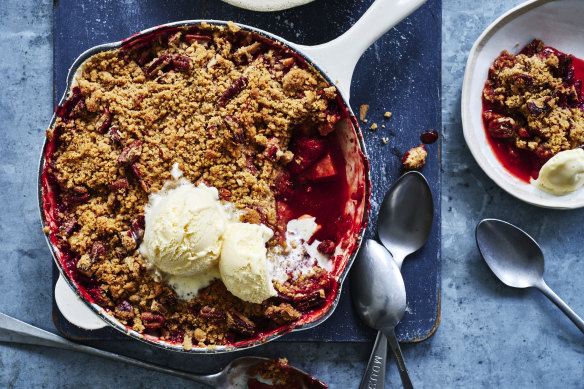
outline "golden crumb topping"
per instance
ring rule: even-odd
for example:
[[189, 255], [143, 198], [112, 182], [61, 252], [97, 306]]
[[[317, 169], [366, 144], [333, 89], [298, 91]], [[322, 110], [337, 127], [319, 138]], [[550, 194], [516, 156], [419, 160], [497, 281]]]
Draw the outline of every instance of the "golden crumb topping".
[[[122, 49], [99, 53], [88, 59], [77, 74], [74, 87], [47, 136], [57, 147], [47, 161], [46, 172], [51, 178], [61, 204], [55, 216], [60, 225], [57, 233], [60, 247], [67, 252], [95, 301], [112, 312], [122, 322], [141, 332], [152, 332], [182, 344], [185, 349], [232, 342], [240, 338], [252, 338], [258, 330], [258, 322], [269, 320], [280, 325], [292, 322], [301, 316], [296, 300], [301, 302], [307, 298], [301, 288], [277, 287], [285, 299], [261, 304], [246, 303], [231, 295], [220, 281], [215, 281], [191, 301], [179, 301], [171, 287], [153, 280], [137, 250], [144, 227], [144, 210], [149, 194], [158, 191], [171, 176], [171, 167], [177, 162], [187, 179], [195, 183], [203, 182], [218, 189], [221, 199], [231, 201], [243, 213], [242, 220], [274, 227], [277, 222], [276, 205], [273, 188], [278, 177], [294, 156], [288, 148], [294, 128], [313, 128], [316, 136], [330, 133], [339, 117], [328, 110], [336, 97], [336, 90], [303, 61], [282, 47], [267, 43], [265, 39], [242, 31], [232, 23], [224, 27], [205, 25], [170, 29], [126, 44]], [[297, 281], [310, 284], [314, 279]], [[309, 297], [322, 302], [319, 295]], [[320, 280], [327, 276], [316, 272]]]

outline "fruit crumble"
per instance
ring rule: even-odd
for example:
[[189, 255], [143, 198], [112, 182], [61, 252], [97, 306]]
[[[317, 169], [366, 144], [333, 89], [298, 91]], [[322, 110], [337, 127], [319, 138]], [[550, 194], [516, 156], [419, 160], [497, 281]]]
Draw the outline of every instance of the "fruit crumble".
[[489, 71], [488, 77], [483, 90], [483, 121], [490, 142], [498, 158], [509, 171], [524, 181], [529, 182], [530, 178], [537, 178], [541, 166], [559, 152], [576, 148], [584, 145], [584, 100], [582, 94], [583, 63], [573, 56], [545, 46], [543, 42], [536, 39], [523, 48], [516, 56], [504, 50], [495, 60]]
[[[299, 56], [259, 35], [243, 31], [231, 23], [226, 26], [206, 25], [165, 29], [128, 42], [120, 49], [99, 53], [89, 58], [80, 68], [67, 100], [57, 110], [57, 121], [47, 132], [43, 181], [44, 210], [53, 244], [59, 249], [59, 260], [88, 300], [97, 303], [130, 329], [190, 348], [236, 344], [257, 339], [284, 326], [293, 329], [294, 322], [323, 306], [337, 291], [337, 281], [320, 261], [309, 259], [317, 256], [331, 261], [342, 236], [353, 227], [354, 221], [344, 211], [350, 196], [340, 138], [335, 135], [335, 124], [348, 118], [335, 89]], [[181, 298], [173, 287], [154, 275], [139, 250], [145, 231], [145, 210], [150, 198], [172, 180], [173, 165], [179, 169], [187, 182], [217, 190], [219, 200], [232, 206], [241, 223], [262, 224], [274, 232], [267, 245], [268, 257], [290, 261], [296, 247], [288, 247], [288, 223], [306, 214], [315, 218], [319, 226], [312, 236], [296, 240], [305, 261], [302, 268], [273, 281], [275, 295], [258, 304], [244, 301], [230, 293], [220, 279], [215, 279], [190, 299]], [[363, 185], [357, 197], [363, 198]]]

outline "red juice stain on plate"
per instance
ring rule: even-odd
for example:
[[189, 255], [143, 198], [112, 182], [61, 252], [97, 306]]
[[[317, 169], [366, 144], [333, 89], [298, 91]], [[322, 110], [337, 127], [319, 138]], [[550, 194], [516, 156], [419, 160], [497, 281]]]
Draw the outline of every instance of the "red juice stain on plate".
[[423, 132], [420, 137], [420, 140], [425, 144], [431, 144], [437, 141], [439, 136], [438, 132], [435, 130], [430, 130]]
[[[495, 138], [489, 135], [487, 129], [489, 124], [483, 119], [483, 127], [486, 133], [489, 144], [499, 162], [503, 165], [506, 170], [519, 179], [524, 182], [529, 183], [531, 179], [537, 179], [541, 168], [544, 163], [532, 152], [518, 148], [504, 140]], [[572, 61], [571, 66], [573, 70], [575, 80], [584, 80], [584, 60], [572, 56]], [[491, 111], [496, 112], [488, 101], [483, 99], [482, 112]], [[551, 47], [545, 47], [544, 50], [549, 50], [557, 54], [565, 54]], [[584, 93], [584, 87], [581, 87], [580, 93]]]

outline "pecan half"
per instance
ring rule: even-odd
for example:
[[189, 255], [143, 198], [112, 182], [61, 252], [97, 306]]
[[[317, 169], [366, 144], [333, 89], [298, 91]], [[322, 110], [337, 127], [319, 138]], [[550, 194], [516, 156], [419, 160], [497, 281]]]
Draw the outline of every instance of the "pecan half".
[[169, 55], [164, 54], [158, 58], [147, 68], [145, 72], [148, 77], [155, 75], [169, 65], [172, 61], [172, 57]]
[[112, 116], [108, 108], [104, 108], [101, 115], [100, 116], [95, 124], [96, 130], [101, 133], [105, 133], [107, 131], [111, 124], [112, 120]]
[[204, 318], [209, 319], [213, 322], [224, 322], [226, 318], [226, 314], [221, 310], [217, 308], [206, 306], [205, 306], [201, 308], [198, 315]]
[[111, 184], [109, 186], [110, 191], [115, 192], [119, 192], [129, 188], [129, 184], [127, 179], [125, 178], [120, 178], [115, 181]]
[[59, 227], [59, 235], [63, 236], [64, 237], [68, 237], [73, 232], [77, 225], [77, 221], [76, 218], [72, 217], [63, 221]]
[[314, 291], [307, 294], [302, 294], [295, 296], [293, 300], [293, 304], [298, 310], [306, 312], [307, 311], [312, 310], [322, 305], [325, 301], [326, 295], [324, 289], [319, 289]]
[[230, 200], [232, 195], [231, 193], [232, 192], [227, 189], [223, 188], [219, 188], [219, 198], [223, 200], [229, 201]]
[[189, 43], [198, 42], [203, 43], [207, 43], [211, 41], [211, 36], [194, 34], [186, 34], [184, 38]]
[[88, 190], [85, 186], [79, 185], [78, 186], [74, 186], [69, 192], [69, 196], [67, 197], [67, 201], [71, 203], [78, 204], [83, 203], [90, 199], [90, 195]]
[[150, 312], [142, 312], [141, 315], [141, 319], [144, 325], [147, 329], [156, 329], [161, 328], [165, 325], [166, 321], [164, 317], [164, 316]]
[[189, 57], [182, 55], [174, 55], [176, 56], [172, 57], [171, 64], [173, 68], [177, 70], [182, 72], [186, 72], [190, 70], [191, 68], [191, 61]]
[[242, 335], [247, 336], [253, 336], [256, 332], [256, 325], [250, 320], [246, 317], [234, 311], [230, 311], [227, 315], [227, 322], [229, 327], [234, 331]]
[[226, 115], [223, 120], [223, 122], [231, 134], [232, 140], [238, 143], [244, 143], [245, 138], [243, 130], [236, 119], [229, 115]]
[[221, 107], [225, 106], [228, 101], [241, 92], [247, 85], [248, 80], [245, 76], [241, 76], [229, 86], [221, 96], [218, 101], [218, 106]]
[[97, 241], [92, 244], [89, 255], [90, 258], [93, 263], [98, 262], [104, 259], [106, 255], [106, 249], [105, 245], [101, 242]]
[[109, 131], [109, 135], [111, 139], [114, 143], [119, 144], [121, 140], [121, 137], [119, 131], [119, 127], [117, 126], [111, 126]]
[[131, 171], [138, 182], [142, 188], [145, 192], [149, 192], [150, 188], [150, 185], [144, 180], [140, 171], [137, 165], [132, 163], [131, 167]]
[[140, 157], [142, 150], [142, 142], [138, 140], [134, 141], [127, 147], [122, 151], [118, 157], [118, 164], [123, 165], [128, 165], [132, 164]]

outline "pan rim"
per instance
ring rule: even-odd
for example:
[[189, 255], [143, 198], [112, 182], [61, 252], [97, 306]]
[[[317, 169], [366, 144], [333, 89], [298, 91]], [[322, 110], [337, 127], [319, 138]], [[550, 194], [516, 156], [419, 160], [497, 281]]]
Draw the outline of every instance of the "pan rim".
[[[364, 168], [365, 190], [363, 208], [363, 217], [360, 224], [360, 230], [355, 237], [355, 244], [352, 251], [348, 256], [345, 266], [337, 278], [338, 287], [333, 300], [327, 310], [314, 320], [306, 323], [281, 327], [263, 337], [233, 346], [195, 347], [187, 350], [181, 345], [168, 342], [156, 337], [139, 333], [127, 327], [112, 316], [103, 308], [95, 303], [90, 302], [82, 296], [77, 285], [63, 269], [63, 265], [58, 258], [58, 250], [51, 241], [50, 233], [44, 232], [45, 240], [60, 274], [82, 302], [110, 326], [130, 337], [157, 347], [178, 352], [197, 354], [212, 354], [225, 353], [253, 348], [279, 338], [287, 333], [305, 330], [316, 327], [324, 322], [334, 313], [340, 299], [343, 284], [354, 261], [367, 226], [369, 214], [371, 191], [371, 185], [369, 159], [361, 130], [347, 98], [326, 71], [294, 44], [278, 36], [263, 30], [240, 23], [233, 23], [243, 30], [254, 33], [266, 38], [298, 55], [320, 74], [330, 84], [336, 87], [347, 112], [358, 142], [358, 146]], [[196, 19], [179, 21], [156, 26], [143, 30], [123, 40], [93, 46], [82, 53], [75, 59], [68, 72], [65, 90], [57, 106], [61, 106], [69, 94], [76, 74], [86, 60], [97, 53], [118, 49], [147, 35], [171, 28], [199, 25], [206, 23], [210, 25], [228, 26], [228, 21], [208, 19]], [[45, 163], [46, 149], [49, 143], [45, 136], [38, 167], [37, 193], [41, 225], [43, 230], [48, 227], [44, 210], [42, 177]], [[55, 111], [47, 128], [52, 128], [57, 118], [57, 113]]]

